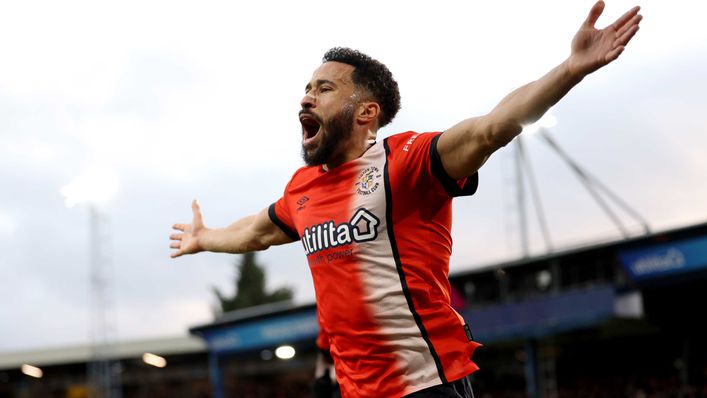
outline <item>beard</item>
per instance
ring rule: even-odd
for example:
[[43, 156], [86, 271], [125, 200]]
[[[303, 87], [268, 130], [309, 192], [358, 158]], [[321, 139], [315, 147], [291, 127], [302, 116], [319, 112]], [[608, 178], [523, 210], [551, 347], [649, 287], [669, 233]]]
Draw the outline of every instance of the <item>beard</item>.
[[330, 163], [333, 158], [340, 152], [341, 148], [351, 136], [353, 131], [354, 115], [354, 107], [352, 103], [346, 103], [339, 112], [326, 121], [321, 123], [321, 136], [319, 144], [314, 148], [308, 149], [302, 146], [302, 156], [304, 161], [307, 166], [315, 166]]

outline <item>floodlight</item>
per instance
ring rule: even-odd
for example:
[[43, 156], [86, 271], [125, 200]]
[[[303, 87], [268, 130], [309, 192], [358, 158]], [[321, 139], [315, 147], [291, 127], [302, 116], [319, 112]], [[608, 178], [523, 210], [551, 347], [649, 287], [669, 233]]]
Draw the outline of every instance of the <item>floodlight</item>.
[[540, 270], [536, 275], [536, 283], [539, 289], [544, 290], [545, 290], [551, 285], [552, 281], [552, 275], [550, 271], [546, 270]]
[[532, 134], [538, 132], [542, 128], [551, 128], [557, 125], [558, 120], [555, 116], [549, 113], [544, 114], [538, 121], [529, 125], [523, 127], [523, 132], [526, 134]]
[[275, 351], [275, 355], [280, 359], [290, 359], [294, 357], [296, 352], [295, 351], [294, 347], [286, 345], [285, 345], [278, 347]]
[[62, 187], [60, 192], [65, 198], [65, 205], [70, 208], [81, 203], [97, 204], [106, 201], [116, 193], [118, 189], [118, 179], [116, 173], [112, 170], [105, 168], [92, 168], [75, 178], [68, 184]]
[[261, 359], [266, 360], [271, 360], [273, 357], [273, 353], [271, 350], [265, 349], [266, 350], [262, 350], [260, 354]]
[[165, 367], [167, 363], [166, 359], [160, 356], [150, 353], [144, 353], [142, 357], [143, 362], [152, 366], [158, 367], [159, 368], [163, 368]]
[[31, 365], [25, 364], [24, 363], [21, 367], [21, 372], [26, 375], [31, 377], [38, 378], [42, 378], [43, 376], [43, 371], [39, 368]]

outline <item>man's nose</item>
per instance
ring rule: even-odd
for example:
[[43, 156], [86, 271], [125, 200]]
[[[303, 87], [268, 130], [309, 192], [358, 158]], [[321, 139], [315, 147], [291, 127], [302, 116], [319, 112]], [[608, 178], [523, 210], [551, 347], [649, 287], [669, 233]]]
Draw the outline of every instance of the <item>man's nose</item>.
[[313, 97], [309, 94], [305, 94], [301, 101], [301, 108], [304, 109], [309, 109], [315, 107], [316, 102], [315, 101], [314, 97]]

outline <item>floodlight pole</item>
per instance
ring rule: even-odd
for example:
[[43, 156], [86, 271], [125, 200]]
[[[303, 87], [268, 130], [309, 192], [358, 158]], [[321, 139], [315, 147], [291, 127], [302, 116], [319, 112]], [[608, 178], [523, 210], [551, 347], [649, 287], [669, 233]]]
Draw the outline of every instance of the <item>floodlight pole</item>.
[[620, 208], [627, 214], [636, 220], [643, 228], [645, 234], [650, 234], [650, 229], [649, 224], [640, 214], [606, 186], [597, 178], [593, 176], [585, 170], [566, 153], [552, 137], [548, 129], [540, 127], [539, 132], [540, 136], [544, 139], [550, 148], [553, 149], [575, 175], [609, 219], [610, 219], [625, 238], [629, 237], [628, 231], [621, 222], [619, 218], [612, 210], [608, 203], [604, 201], [599, 192], [600, 189], [607, 198], [614, 202], [614, 205]]
[[525, 197], [525, 191], [523, 175], [522, 152], [523, 150], [520, 135], [515, 141], [515, 153], [516, 175], [516, 180], [517, 186], [516, 195], [518, 206], [519, 228], [519, 234], [522, 258], [528, 257], [529, 253], [528, 230]]
[[528, 185], [531, 193], [536, 215], [538, 220], [538, 224], [541, 230], [545, 243], [547, 252], [552, 252], [552, 245], [549, 230], [546, 221], [541, 199], [530, 161], [523, 145], [523, 140], [522, 136], [518, 136], [515, 140], [515, 156], [517, 187], [517, 198], [519, 217], [520, 240], [522, 256], [527, 258], [529, 254], [529, 239], [525, 193], [525, 188], [524, 171], [527, 175]]
[[90, 271], [89, 280], [91, 307], [90, 338], [91, 344], [91, 359], [88, 365], [89, 398], [120, 398], [122, 394], [119, 379], [120, 364], [111, 360], [109, 351], [111, 338], [114, 330], [111, 317], [112, 301], [110, 300], [112, 283], [112, 265], [110, 249], [109, 228], [106, 227], [108, 220], [106, 216], [102, 215], [94, 203], [89, 202], [87, 205], [89, 213], [90, 253]]
[[91, 356], [87, 366], [87, 382], [88, 398], [121, 398], [121, 384], [118, 379], [121, 371], [120, 362], [112, 360], [109, 345], [114, 335], [114, 320], [112, 316], [112, 266], [108, 222], [108, 218], [100, 213], [97, 204], [114, 194], [117, 189], [117, 178], [108, 170], [90, 169], [60, 189], [67, 207], [72, 207], [78, 204], [83, 204], [88, 208], [89, 222], [89, 289], [90, 311], [89, 338], [91, 346]]
[[[645, 234], [651, 233], [648, 222], [635, 210], [599, 180], [584, 169], [566, 152], [558, 144], [551, 136], [548, 127], [541, 125], [531, 130], [537, 132], [550, 148], [557, 154], [588, 192], [593, 199], [625, 238], [629, 237], [629, 232], [620, 219], [610, 206], [609, 201], [622, 210], [642, 226]], [[517, 190], [516, 195], [519, 223], [519, 233], [521, 252], [522, 257], [529, 257], [529, 239], [525, 191], [526, 180], [525, 182], [524, 171], [527, 175], [527, 180], [532, 196], [539, 225], [542, 231], [546, 246], [547, 253], [552, 251], [552, 245], [542, 205], [540, 196], [529, 159], [523, 145], [522, 135], [515, 138], [515, 153], [514, 157], [516, 169], [516, 182]]]

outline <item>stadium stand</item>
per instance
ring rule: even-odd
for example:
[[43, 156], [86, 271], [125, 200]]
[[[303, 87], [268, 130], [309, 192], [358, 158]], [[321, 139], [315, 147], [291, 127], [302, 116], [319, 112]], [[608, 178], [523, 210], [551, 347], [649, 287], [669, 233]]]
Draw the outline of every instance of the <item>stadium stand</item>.
[[[471, 324], [474, 338], [485, 346], [474, 354], [482, 369], [473, 375], [476, 397], [583, 398], [587, 397], [686, 398], [707, 397], [707, 323], [703, 321], [707, 299], [707, 223], [614, 242], [609, 242], [481, 268], [449, 276], [456, 307]], [[279, 303], [228, 313], [209, 324], [190, 329], [196, 337], [120, 343], [112, 351], [120, 369], [123, 398], [154, 397], [255, 397], [308, 397], [314, 366], [315, 351], [314, 340], [318, 332], [315, 304], [297, 305]], [[28, 352], [0, 354], [0, 398], [33, 397], [85, 398], [86, 363], [90, 357], [89, 346]], [[161, 369], [148, 366], [140, 358], [145, 351], [166, 357], [168, 365]], [[36, 380], [19, 371], [23, 363], [42, 367], [45, 376]], [[276, 348], [285, 345], [295, 348], [294, 358], [277, 359]]]

